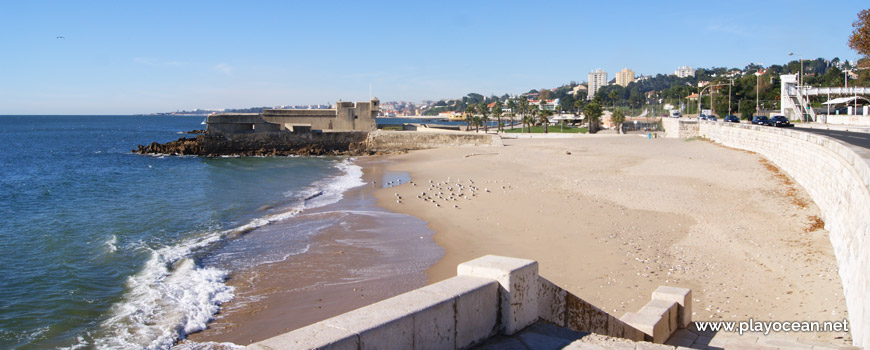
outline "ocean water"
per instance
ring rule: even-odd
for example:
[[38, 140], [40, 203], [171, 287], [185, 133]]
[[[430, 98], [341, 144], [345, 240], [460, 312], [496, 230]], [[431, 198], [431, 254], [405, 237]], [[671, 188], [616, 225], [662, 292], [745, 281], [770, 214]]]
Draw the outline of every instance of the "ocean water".
[[280, 260], [307, 251], [310, 237], [318, 228], [305, 226], [262, 244], [244, 244], [247, 232], [339, 200], [345, 190], [362, 184], [360, 168], [346, 159], [297, 157], [239, 158], [163, 157], [130, 154], [136, 145], [178, 139], [183, 131], [203, 128], [202, 117], [129, 116], [0, 116], [0, 284], [0, 349], [87, 348], [127, 348], [166, 349], [183, 335], [203, 329], [222, 304], [232, 299], [235, 291], [224, 282], [231, 270]]

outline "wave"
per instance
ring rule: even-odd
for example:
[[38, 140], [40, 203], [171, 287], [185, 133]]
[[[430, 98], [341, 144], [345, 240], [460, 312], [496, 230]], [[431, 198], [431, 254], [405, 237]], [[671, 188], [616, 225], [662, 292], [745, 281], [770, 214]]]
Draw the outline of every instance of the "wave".
[[104, 242], [103, 244], [106, 248], [106, 249], [109, 253], [113, 253], [117, 251], [117, 245], [116, 247], [117, 241], [117, 237], [116, 235], [112, 235], [109, 239]]
[[[204, 330], [223, 304], [234, 298], [234, 288], [225, 284], [229, 272], [221, 269], [198, 265], [194, 257], [196, 253], [224, 240], [237, 238], [255, 229], [296, 216], [304, 210], [324, 206], [339, 201], [346, 190], [363, 185], [361, 167], [352, 163], [352, 158], [335, 164], [343, 175], [320, 181], [309, 187], [296, 205], [282, 212], [253, 219], [243, 225], [226, 230], [207, 232], [173, 245], [155, 249], [148, 248], [149, 256], [141, 271], [127, 279], [126, 285], [127, 289], [121, 300], [111, 307], [108, 318], [101, 323], [98, 331], [81, 338], [73, 348], [90, 347], [101, 349], [134, 348], [147, 349], [169, 349], [180, 339], [191, 333]], [[117, 239], [114, 235], [103, 244], [113, 253], [116, 249]], [[309, 249], [305, 248], [289, 255], [301, 254]]]

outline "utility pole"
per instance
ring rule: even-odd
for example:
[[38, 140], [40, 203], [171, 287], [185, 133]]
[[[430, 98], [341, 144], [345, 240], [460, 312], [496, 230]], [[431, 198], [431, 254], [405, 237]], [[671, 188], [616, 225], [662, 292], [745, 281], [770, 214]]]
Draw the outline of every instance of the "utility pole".
[[756, 82], [756, 114], [759, 114], [760, 112], [759, 101], [759, 85], [760, 77], [761, 76], [757, 75]]
[[732, 87], [734, 79], [733, 77], [730, 78], [729, 91], [729, 95], [728, 114], [730, 115], [732, 114], [731, 103], [731, 99]]

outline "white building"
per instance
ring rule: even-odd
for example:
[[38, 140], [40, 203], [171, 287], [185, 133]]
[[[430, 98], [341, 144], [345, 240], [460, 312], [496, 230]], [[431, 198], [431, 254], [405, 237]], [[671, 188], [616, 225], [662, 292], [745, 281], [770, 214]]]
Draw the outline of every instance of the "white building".
[[556, 98], [558, 99], [542, 100], [529, 100], [529, 106], [537, 106], [539, 109], [557, 111], [560, 104], [560, 99]]
[[593, 72], [588, 73], [588, 89], [587, 100], [592, 100], [597, 92], [601, 87], [606, 85], [608, 80], [607, 78], [607, 74], [604, 70], [599, 68]]
[[682, 66], [675, 70], [674, 75], [675, 75], [680, 78], [693, 77], [695, 76], [695, 69], [690, 66]]

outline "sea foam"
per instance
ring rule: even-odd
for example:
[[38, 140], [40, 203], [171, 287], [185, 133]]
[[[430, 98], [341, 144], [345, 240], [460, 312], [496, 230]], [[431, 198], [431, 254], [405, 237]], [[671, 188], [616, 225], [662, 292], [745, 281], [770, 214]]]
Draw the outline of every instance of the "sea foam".
[[[346, 190], [363, 185], [361, 168], [349, 159], [336, 164], [342, 175], [315, 183], [310, 187], [306, 196], [300, 198], [301, 203], [285, 211], [253, 219], [243, 225], [231, 229], [206, 233], [174, 245], [156, 249], [147, 248], [150, 255], [140, 272], [126, 279], [127, 291], [120, 302], [113, 305], [106, 320], [101, 323], [99, 334], [88, 340], [83, 339], [78, 343], [101, 349], [134, 348], [151, 349], [168, 349], [188, 334], [206, 329], [208, 323], [220, 309], [221, 304], [233, 299], [234, 288], [224, 284], [229, 272], [211, 267], [198, 266], [193, 257], [195, 252], [226, 239], [233, 239], [262, 226], [296, 216], [305, 209], [320, 207], [340, 201]], [[113, 237], [104, 243], [112, 252], [118, 238]]]

